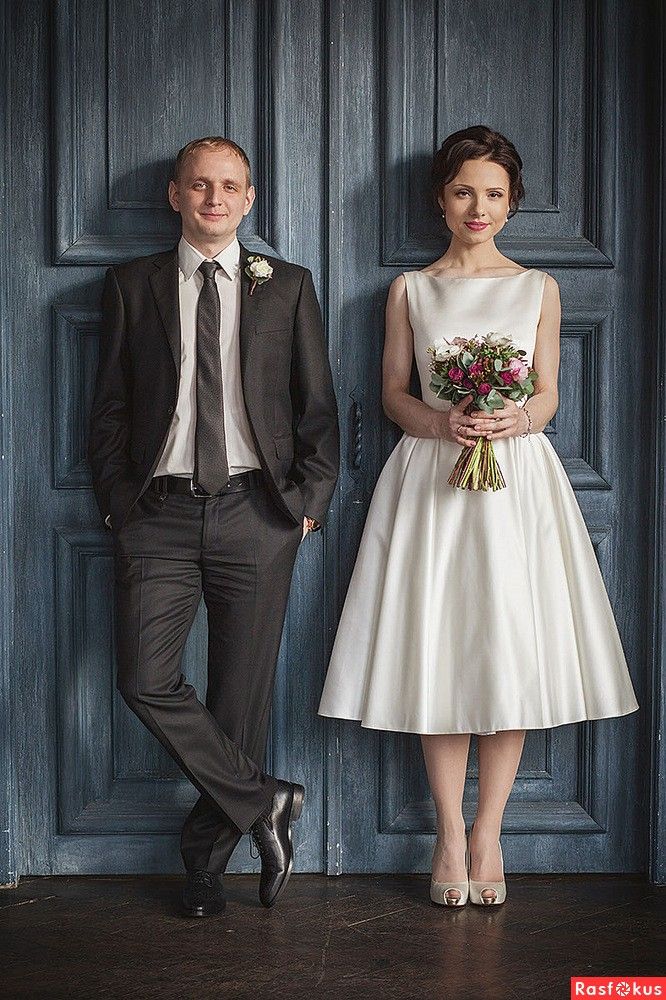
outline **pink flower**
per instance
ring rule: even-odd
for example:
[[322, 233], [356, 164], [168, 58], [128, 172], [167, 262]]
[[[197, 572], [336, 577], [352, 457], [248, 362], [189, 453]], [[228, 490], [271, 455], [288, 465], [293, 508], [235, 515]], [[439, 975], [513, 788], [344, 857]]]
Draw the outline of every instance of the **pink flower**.
[[469, 370], [472, 377], [477, 377], [483, 374], [483, 365], [477, 361], [471, 365]]
[[461, 368], [456, 367], [452, 367], [448, 372], [448, 376], [452, 381], [456, 383], [460, 383], [464, 377], [464, 373]]
[[509, 371], [501, 371], [500, 374], [501, 378], [505, 385], [511, 384], [515, 379], [513, 372]]
[[492, 388], [490, 384], [485, 382], [480, 384], [478, 388], [478, 392], [482, 395], [486, 395], [490, 392]]
[[509, 371], [512, 373], [513, 381], [520, 382], [527, 378], [529, 369], [526, 363], [522, 360], [518, 358], [512, 358], [509, 362]]
[[464, 378], [466, 379], [463, 379], [462, 385], [466, 388], [470, 389], [474, 387], [474, 384], [472, 380], [468, 378]]

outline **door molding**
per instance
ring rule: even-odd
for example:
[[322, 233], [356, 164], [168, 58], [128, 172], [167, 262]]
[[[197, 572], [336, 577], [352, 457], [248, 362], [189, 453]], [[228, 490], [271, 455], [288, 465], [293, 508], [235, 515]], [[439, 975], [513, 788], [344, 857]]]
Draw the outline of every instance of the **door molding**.
[[[343, 27], [342, 0], [329, 0], [326, 6], [327, 14], [324, 43], [327, 56], [324, 68], [326, 75], [328, 116], [326, 138], [327, 185], [329, 192], [327, 228], [327, 292], [325, 312], [330, 358], [336, 392], [341, 412], [348, 402], [342, 392], [339, 363], [343, 348], [342, 312], [343, 308], [341, 263], [343, 258], [343, 227], [345, 160], [333, 154], [344, 147], [343, 95], [345, 84], [342, 31]], [[343, 870], [341, 850], [343, 825], [342, 756], [342, 724], [339, 719], [321, 719], [324, 726], [325, 767], [324, 796], [324, 826], [326, 837], [324, 848], [323, 869], [328, 875], [341, 875]], [[327, 601], [325, 631], [327, 637], [326, 666], [330, 657], [342, 605], [340, 556], [342, 517], [339, 483], [332, 501], [324, 537], [326, 566], [329, 577], [331, 599]], [[345, 419], [341, 423], [341, 459], [343, 464], [348, 450]]]
[[652, 714], [650, 732], [651, 771], [650, 794], [650, 838], [648, 868], [650, 881], [654, 884], [666, 884], [666, 748], [663, 729], [666, 718], [666, 626], [664, 608], [666, 589], [666, 296], [664, 289], [666, 274], [666, 198], [663, 193], [666, 179], [666, 17], [661, 4], [652, 4], [652, 15], [660, 27], [659, 35], [660, 41], [659, 53], [660, 133], [659, 190], [661, 194], [660, 219], [661, 223], [657, 245], [656, 276], [657, 280], [656, 301], [657, 309], [655, 342], [657, 381], [655, 388], [654, 507], [652, 549], [654, 570], [652, 583], [653, 615]]
[[[12, 694], [17, 672], [14, 668], [14, 631], [13, 520], [14, 503], [12, 449], [12, 397], [10, 325], [11, 283], [9, 219], [11, 159], [3, 156], [0, 160], [0, 216], [4, 224], [0, 226], [0, 593], [2, 597], [0, 604], [0, 887], [14, 887], [19, 883], [16, 835], [17, 792], [13, 753], [16, 745]], [[4, 4], [0, 16], [0, 52], [3, 58], [2, 88], [4, 93], [10, 93], [11, 69], [11, 4]], [[10, 149], [9, 104], [3, 101], [0, 105], [0, 149]]]

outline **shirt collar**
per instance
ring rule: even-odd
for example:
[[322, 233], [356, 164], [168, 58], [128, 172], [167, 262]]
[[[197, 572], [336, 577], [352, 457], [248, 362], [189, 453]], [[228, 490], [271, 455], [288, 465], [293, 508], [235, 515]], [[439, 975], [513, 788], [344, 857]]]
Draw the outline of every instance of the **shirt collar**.
[[[185, 280], [189, 280], [204, 260], [208, 259], [181, 236], [178, 246], [178, 264]], [[238, 239], [234, 239], [228, 246], [212, 259], [218, 262], [228, 277], [232, 279], [236, 277], [240, 264], [240, 245]]]

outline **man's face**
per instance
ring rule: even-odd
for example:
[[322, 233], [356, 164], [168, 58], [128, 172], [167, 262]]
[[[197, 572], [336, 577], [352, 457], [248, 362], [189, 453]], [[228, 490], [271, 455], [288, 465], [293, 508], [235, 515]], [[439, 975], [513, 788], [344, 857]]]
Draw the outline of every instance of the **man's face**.
[[254, 186], [247, 186], [247, 177], [244, 164], [240, 157], [231, 150], [197, 149], [185, 160], [178, 183], [172, 180], [169, 185], [169, 200], [172, 208], [181, 214], [183, 237], [193, 245], [218, 246], [221, 250], [231, 242], [242, 219], [251, 209], [255, 196]]

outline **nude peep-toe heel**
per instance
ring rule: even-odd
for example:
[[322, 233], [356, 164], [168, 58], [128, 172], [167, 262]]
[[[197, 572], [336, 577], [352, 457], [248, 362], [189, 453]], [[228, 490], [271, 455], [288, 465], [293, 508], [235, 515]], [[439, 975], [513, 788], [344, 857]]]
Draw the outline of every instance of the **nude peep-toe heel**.
[[[472, 904], [484, 906], [495, 905], [499, 905], [505, 902], [506, 898], [506, 883], [504, 879], [501, 881], [490, 881], [486, 882], [469, 879], [469, 897]], [[504, 870], [503, 858], [501, 844], [498, 840], [502, 870]], [[492, 892], [495, 896], [483, 896], [484, 892]]]
[[[430, 897], [432, 902], [438, 905], [459, 908], [465, 905], [468, 901], [469, 889], [469, 881], [459, 882], [438, 882], [431, 878], [430, 891]], [[468, 850], [466, 846], [465, 857], [465, 866], [467, 871], [469, 871]]]

